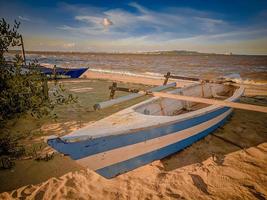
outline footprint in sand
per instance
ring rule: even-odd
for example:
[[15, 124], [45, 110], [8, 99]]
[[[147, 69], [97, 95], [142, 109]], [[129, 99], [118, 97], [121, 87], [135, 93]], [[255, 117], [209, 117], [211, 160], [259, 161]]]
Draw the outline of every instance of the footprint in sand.
[[166, 195], [170, 197], [171, 198], [182, 200], [185, 199], [182, 195], [178, 194], [177, 191], [173, 190], [170, 188], [166, 188]]
[[257, 191], [255, 187], [252, 185], [242, 185], [247, 188], [248, 188], [249, 191], [253, 194], [256, 199], [261, 200], [265, 200], [267, 197], [263, 194]]
[[208, 187], [206, 183], [204, 181], [199, 175], [193, 174], [189, 174], [191, 177], [194, 185], [200, 190], [204, 193], [208, 195], [210, 195], [210, 193], [208, 191]]
[[212, 185], [212, 187], [219, 188], [223, 188], [227, 186], [231, 185], [232, 178], [228, 176], [224, 175], [221, 175], [217, 174], [216, 176], [216, 180], [213, 180]]

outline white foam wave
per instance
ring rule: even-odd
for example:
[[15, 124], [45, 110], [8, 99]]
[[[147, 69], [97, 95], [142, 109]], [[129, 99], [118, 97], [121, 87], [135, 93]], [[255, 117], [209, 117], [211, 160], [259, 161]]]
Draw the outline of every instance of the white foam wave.
[[149, 78], [156, 79], [160, 79], [164, 76], [163, 75], [157, 76], [153, 76], [152, 73], [153, 75], [152, 71], [151, 74], [147, 75], [146, 74], [146, 73], [150, 73], [148, 72], [147, 72], [144, 74], [140, 73], [135, 73], [127, 71], [114, 70], [102, 69], [91, 68], [88, 70], [101, 73], [105, 73], [118, 74], [128, 76], [140, 77]]
[[151, 72], [145, 72], [144, 74], [151, 76], [152, 76], [155, 77], [153, 76], [163, 77], [164, 75], [159, 73]]
[[50, 63], [40, 63], [41, 66], [52, 68], [54, 65]]
[[[159, 73], [151, 72], [139, 73], [135, 73], [127, 71], [113, 70], [105, 69], [93, 68], [89, 68], [90, 71], [98, 72], [99, 73], [106, 73], [123, 75], [128, 76], [140, 77], [147, 78], [156, 79], [160, 79], [164, 78], [164, 75]], [[221, 76], [223, 77], [230, 81], [240, 84], [253, 85], [257, 85], [266, 86], [267, 88], [267, 84], [259, 81], [248, 79], [242, 79], [239, 74], [229, 74], [231, 75]], [[188, 82], [189, 81], [183, 80], [179, 80], [182, 81]]]

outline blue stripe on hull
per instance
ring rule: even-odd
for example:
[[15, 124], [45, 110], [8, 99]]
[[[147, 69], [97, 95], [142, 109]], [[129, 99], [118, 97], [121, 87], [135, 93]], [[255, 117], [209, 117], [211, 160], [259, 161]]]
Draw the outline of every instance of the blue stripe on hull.
[[229, 114], [227, 117], [226, 117], [218, 123], [207, 129], [195, 135], [183, 140], [165, 147], [131, 159], [105, 167], [96, 171], [99, 174], [105, 177], [106, 178], [113, 178], [113, 177], [131, 170], [149, 163], [155, 160], [157, 160], [161, 159], [178, 151], [181, 150], [197, 141], [206, 136], [210, 133], [212, 132], [219, 127], [223, 125], [230, 116]]
[[176, 123], [154, 128], [147, 129], [133, 133], [117, 135], [109, 136], [78, 142], [66, 143], [58, 138], [54, 139], [48, 140], [48, 144], [61, 153], [68, 154], [71, 158], [75, 160], [90, 156], [91, 155], [118, 148], [121, 147], [134, 144], [148, 140], [166, 135], [183, 130], [202, 123], [214, 118], [222, 114], [231, 108], [225, 107], [206, 114]]

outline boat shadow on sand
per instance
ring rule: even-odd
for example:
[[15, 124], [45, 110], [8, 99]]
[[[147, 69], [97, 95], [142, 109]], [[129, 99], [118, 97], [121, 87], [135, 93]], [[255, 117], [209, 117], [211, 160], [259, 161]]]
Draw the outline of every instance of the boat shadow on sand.
[[[222, 167], [227, 166], [225, 173], [229, 167], [229, 162], [226, 164], [224, 163], [229, 154], [239, 151], [243, 151], [247, 155], [254, 159], [248, 159], [240, 158], [241, 165], [252, 165], [255, 171], [251, 172], [256, 174], [259, 173], [256, 169], [262, 169], [261, 171], [265, 169], [261, 156], [258, 157], [258, 152], [262, 152], [259, 154], [266, 154], [267, 130], [267, 115], [262, 113], [251, 112], [240, 110], [235, 110], [232, 116], [225, 125], [203, 139], [195, 143], [191, 146], [175, 154], [169, 156], [161, 160], [163, 166], [161, 170], [165, 172], [159, 174], [164, 175], [175, 170], [179, 170], [181, 173], [186, 172], [191, 178], [194, 186], [207, 195], [210, 195], [208, 184], [204, 180], [202, 177], [195, 172], [196, 168], [201, 167], [206, 171], [210, 171], [208, 166], [202, 163], [211, 157], [215, 165]], [[239, 183], [251, 192], [256, 199], [265, 199], [263, 194], [256, 190], [255, 186], [245, 184], [241, 182]], [[236, 165], [236, 160], [233, 160], [233, 164]], [[261, 144], [265, 143], [263, 149]], [[240, 177], [240, 181], [244, 178]], [[191, 165], [191, 167], [184, 168]], [[217, 176], [221, 176], [219, 173]]]
[[267, 141], [267, 115], [263, 113], [251, 112], [252, 111], [235, 110], [231, 118], [227, 121], [225, 125], [203, 139], [197, 142], [185, 149], [179, 152], [169, 156], [161, 160], [165, 171], [171, 171], [186, 166], [197, 163], [202, 164], [202, 162], [210, 158], [218, 165], [224, 166], [224, 159], [227, 154], [240, 150], [249, 153], [245, 150], [251, 147], [256, 147], [261, 144]]

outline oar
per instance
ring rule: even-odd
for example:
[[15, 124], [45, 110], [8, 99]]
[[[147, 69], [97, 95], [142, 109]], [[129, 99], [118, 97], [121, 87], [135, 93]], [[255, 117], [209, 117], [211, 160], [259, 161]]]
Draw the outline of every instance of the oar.
[[167, 93], [161, 92], [153, 92], [149, 94], [151, 94], [156, 97], [162, 97], [180, 100], [195, 102], [208, 104], [212, 104], [222, 106], [235, 108], [247, 110], [262, 112], [267, 113], [267, 107], [254, 105], [248, 104], [239, 103], [227, 101], [218, 100], [202, 98], [200, 97], [187, 96], [174, 94]]

